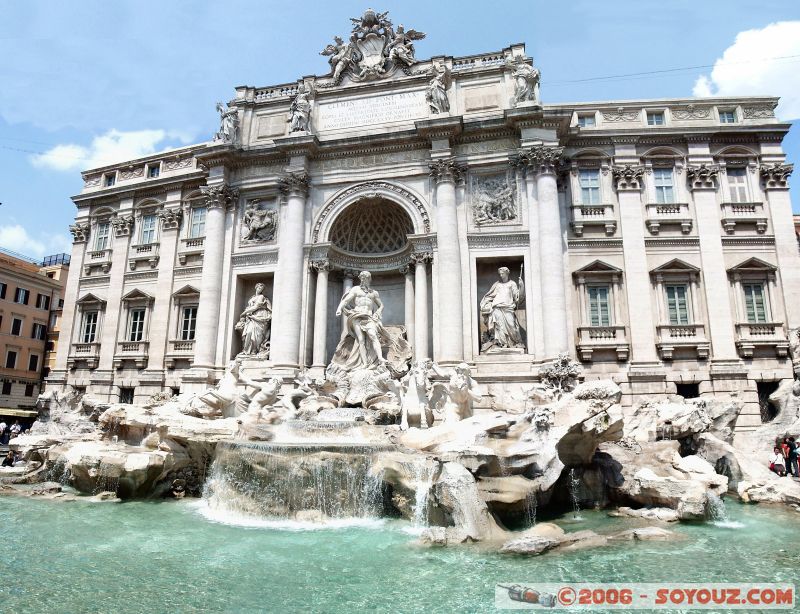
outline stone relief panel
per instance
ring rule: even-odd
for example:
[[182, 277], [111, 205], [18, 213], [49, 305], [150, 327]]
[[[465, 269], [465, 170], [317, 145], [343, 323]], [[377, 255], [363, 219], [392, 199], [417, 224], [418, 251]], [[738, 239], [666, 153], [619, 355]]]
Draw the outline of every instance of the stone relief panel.
[[253, 244], [275, 242], [278, 224], [278, 209], [276, 205], [270, 205], [260, 199], [247, 200], [243, 211], [240, 232], [241, 239], [240, 244], [244, 246]]
[[518, 201], [516, 183], [508, 170], [507, 172], [488, 175], [473, 175], [470, 180], [471, 207], [474, 224], [480, 226], [505, 223], [518, 221]]
[[319, 170], [324, 171], [347, 170], [368, 168], [381, 165], [387, 165], [403, 163], [426, 162], [430, 156], [428, 150], [420, 149], [414, 150], [380, 152], [361, 155], [350, 155], [342, 152], [341, 157], [322, 159], [317, 163]]

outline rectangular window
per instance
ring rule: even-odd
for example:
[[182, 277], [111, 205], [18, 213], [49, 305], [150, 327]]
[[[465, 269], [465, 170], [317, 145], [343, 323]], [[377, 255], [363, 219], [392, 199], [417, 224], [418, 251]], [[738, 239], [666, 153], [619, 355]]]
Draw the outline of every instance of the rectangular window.
[[689, 325], [688, 295], [688, 289], [686, 285], [667, 285], [666, 289], [667, 303], [669, 322], [672, 325]]
[[55, 350], [55, 345], [54, 341], [48, 341], [46, 345], [46, 350], [47, 352], [51, 352]]
[[588, 286], [589, 310], [590, 326], [611, 326], [609, 296], [609, 288], [606, 286]]
[[155, 236], [157, 220], [156, 215], [152, 214], [142, 216], [140, 243], [144, 245], [153, 243], [155, 240]]
[[21, 335], [22, 326], [23, 322], [20, 318], [13, 318], [12, 321], [11, 334], [17, 336]]
[[664, 112], [647, 112], [647, 124], [653, 126], [659, 126], [664, 125], [665, 121], [664, 120]]
[[81, 334], [81, 343], [93, 343], [95, 340], [97, 331], [98, 315], [98, 311], [93, 311], [89, 312], [86, 312], [83, 317], [83, 324]]
[[5, 368], [9, 369], [13, 369], [16, 367], [17, 353], [16, 351], [8, 350], [6, 358]]
[[57, 327], [58, 319], [58, 313], [54, 312], [53, 311], [50, 315], [49, 321], [49, 325], [51, 329], [55, 329]]
[[101, 251], [107, 249], [109, 243], [110, 227], [110, 222], [101, 222], [97, 224], [96, 230], [95, 251]]
[[116, 175], [113, 173], [105, 175], [104, 181], [104, 185], [107, 187], [111, 187], [115, 185]]
[[600, 171], [597, 169], [579, 169], [579, 181], [581, 192], [581, 202], [585, 205], [591, 205], [600, 204], [601, 200], [600, 195]]
[[730, 195], [731, 202], [737, 203], [748, 202], [748, 195], [746, 179], [746, 168], [727, 168], [726, 172]]
[[120, 387], [119, 392], [119, 402], [125, 404], [132, 404], [134, 401], [134, 393], [135, 389], [131, 387]]
[[44, 340], [46, 337], [46, 328], [44, 324], [38, 323], [34, 323], [32, 327], [32, 332], [31, 336], [33, 339]]
[[129, 322], [128, 335], [127, 337], [128, 341], [142, 341], [143, 337], [145, 317], [145, 308], [137, 308], [130, 311]]
[[197, 306], [188, 306], [183, 308], [182, 313], [180, 339], [186, 341], [195, 339], [197, 312]]
[[759, 283], [748, 283], [743, 285], [745, 297], [745, 306], [747, 321], [749, 323], [767, 323], [767, 318], [766, 307], [763, 284]]
[[153, 165], [148, 165], [147, 170], [147, 178], [155, 178], [159, 177], [160, 173], [160, 168], [159, 164], [151, 164]]
[[190, 229], [190, 238], [194, 238], [203, 237], [205, 234], [206, 207], [197, 207], [192, 209]]
[[719, 110], [720, 123], [736, 123], [736, 115], [734, 110]]
[[5, 395], [10, 395], [11, 393], [11, 389], [12, 385], [10, 381], [3, 381], [2, 386], [2, 394]]
[[37, 294], [37, 302], [36, 307], [45, 310], [49, 310], [50, 302], [50, 296], [42, 294]]
[[673, 173], [672, 169], [656, 168], [653, 173], [656, 195], [656, 202], [661, 204], [666, 203], [675, 203], [673, 180]]
[[26, 397], [32, 397], [34, 393], [34, 385], [32, 384], [26, 384], [25, 391], [25, 393], [24, 393]]
[[7, 284], [5, 283], [0, 282], [0, 299], [5, 299], [6, 297]]
[[596, 125], [595, 114], [590, 114], [588, 115], [578, 115], [578, 127], [593, 127]]
[[29, 357], [29, 361], [28, 370], [31, 371], [37, 371], [39, 366], [39, 356], [35, 354], [31, 354]]
[[23, 304], [27, 305], [29, 301], [30, 291], [26, 289], [19, 287], [17, 287], [15, 294], [14, 302], [16, 303]]

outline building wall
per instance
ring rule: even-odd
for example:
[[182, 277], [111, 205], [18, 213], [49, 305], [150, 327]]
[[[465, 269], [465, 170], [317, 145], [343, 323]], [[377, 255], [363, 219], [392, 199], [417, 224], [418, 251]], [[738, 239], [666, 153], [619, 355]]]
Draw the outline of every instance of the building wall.
[[[501, 59], [525, 55], [521, 45], [493, 55], [446, 59], [454, 71], [450, 114], [379, 124], [368, 129], [321, 122], [313, 134], [286, 134], [285, 119], [293, 90], [237, 89], [242, 144], [202, 145], [84, 173], [85, 189], [74, 200], [78, 208], [69, 282], [53, 384], [78, 386], [102, 398], [116, 399], [122, 388], [134, 388], [137, 401], [166, 388], [205, 386], [219, 378], [225, 365], [242, 347], [233, 328], [256, 282], [263, 281], [274, 307], [273, 350], [279, 354], [296, 342], [294, 367], [316, 365], [315, 350], [329, 360], [342, 330], [333, 313], [353, 268], [370, 268], [387, 303], [386, 323], [404, 324], [410, 313], [427, 318], [425, 355], [445, 361], [455, 345], [443, 331], [456, 317], [462, 349], [456, 359], [469, 362], [497, 405], [519, 406], [541, 363], [554, 358], [553, 322], [569, 334], [564, 348], [583, 362], [585, 378], [614, 378], [623, 388], [625, 405], [696, 389], [699, 394], [736, 392], [747, 402], [742, 428], [759, 423], [758, 384], [792, 378], [789, 332], [800, 325], [800, 266], [780, 143], [789, 127], [774, 119], [775, 98], [694, 99], [511, 106], [515, 82]], [[381, 198], [402, 207], [414, 229], [406, 249], [359, 259], [330, 247], [337, 216], [362, 198]], [[509, 354], [482, 354], [479, 302], [502, 264], [525, 283], [525, 306], [517, 312], [526, 336], [526, 348]], [[483, 220], [480, 205], [486, 185], [508, 186], [516, 212], [510, 219]], [[277, 232], [262, 241], [247, 240], [244, 219], [254, 207], [276, 212]], [[756, 327], [747, 322], [743, 284], [763, 284], [767, 312]], [[455, 161], [455, 219], [443, 217], [448, 182], [430, 177], [430, 165]], [[400, 91], [417, 96], [426, 86], [425, 76], [374, 84], [377, 98]], [[193, 306], [215, 320], [192, 339], [181, 339], [182, 313]], [[688, 322], [671, 322], [665, 286], [687, 287]], [[588, 301], [589, 288], [608, 288], [608, 321], [592, 323]], [[316, 108], [349, 96], [348, 88], [317, 91]], [[529, 160], [536, 151], [559, 149], [558, 164], [546, 168]], [[142, 340], [130, 338], [131, 313], [146, 310]], [[592, 172], [598, 185], [597, 199], [584, 203], [582, 182]], [[206, 232], [193, 236], [195, 208], [207, 206]], [[286, 321], [299, 315], [299, 341], [285, 338]], [[289, 280], [287, 267], [302, 242], [302, 264]], [[95, 337], [86, 340], [85, 314], [97, 313]], [[321, 332], [315, 330], [315, 309], [322, 296], [324, 313]], [[286, 365], [259, 363], [292, 381]], [[142, 236], [152, 214], [158, 222], [151, 241]], [[309, 188], [293, 186], [292, 174], [308, 176]], [[563, 284], [564, 309], [549, 298]], [[461, 277], [460, 292], [450, 295], [453, 275]], [[418, 309], [419, 283], [423, 282], [427, 301]], [[197, 359], [198, 352], [209, 352], [211, 365]], [[667, 173], [672, 193], [663, 195]], [[208, 302], [215, 287], [221, 298]]]
[[[3, 394], [0, 389], [0, 408], [29, 409], [34, 407], [41, 388], [43, 371], [46, 366], [46, 352], [47, 342], [51, 335], [49, 328], [52, 310], [57, 309], [62, 297], [62, 285], [66, 267], [61, 264], [47, 267], [4, 253], [0, 253], [0, 284], [5, 284], [5, 291], [0, 290], [0, 320], [0, 380], [9, 393]], [[9, 352], [16, 352], [16, 360], [12, 369], [8, 362]], [[27, 304], [17, 293], [19, 288], [28, 291]], [[34, 337], [33, 324], [41, 326], [38, 337]], [[14, 320], [21, 321], [19, 331], [14, 330]], [[35, 366], [30, 363], [31, 356], [37, 357]]]

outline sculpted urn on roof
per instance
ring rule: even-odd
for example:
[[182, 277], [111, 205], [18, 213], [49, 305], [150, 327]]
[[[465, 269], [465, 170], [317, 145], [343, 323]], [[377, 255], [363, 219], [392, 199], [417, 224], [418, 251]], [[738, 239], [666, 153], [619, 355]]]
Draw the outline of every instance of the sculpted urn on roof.
[[391, 21], [387, 18], [389, 12], [377, 13], [370, 8], [359, 18], [350, 18], [354, 25], [348, 43], [338, 36], [320, 54], [329, 57], [332, 78], [337, 85], [346, 74], [355, 82], [372, 80], [388, 75], [399, 69], [409, 75], [409, 68], [417, 62], [413, 42], [424, 38], [425, 34], [412, 29], [406, 30], [402, 23], [395, 29]]

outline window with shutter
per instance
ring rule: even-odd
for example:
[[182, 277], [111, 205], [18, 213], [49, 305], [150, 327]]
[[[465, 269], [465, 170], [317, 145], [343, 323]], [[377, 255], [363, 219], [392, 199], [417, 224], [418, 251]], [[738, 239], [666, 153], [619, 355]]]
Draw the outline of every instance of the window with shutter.
[[746, 315], [748, 323], [764, 323], [768, 320], [766, 311], [766, 307], [763, 284], [757, 283], [750, 283], [748, 284], [743, 284], [743, 288], [745, 296], [745, 305]]
[[608, 286], [591, 286], [588, 288], [589, 308], [589, 318], [591, 326], [611, 326], [610, 316], [609, 291]]
[[688, 290], [686, 285], [671, 285], [666, 287], [667, 301], [669, 323], [672, 325], [689, 325], [688, 295]]
[[744, 202], [749, 202], [746, 181], [746, 168], [730, 168], [726, 170], [731, 202], [739, 203]]

